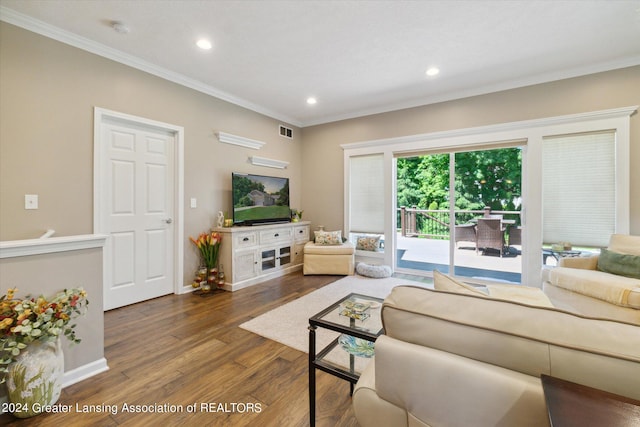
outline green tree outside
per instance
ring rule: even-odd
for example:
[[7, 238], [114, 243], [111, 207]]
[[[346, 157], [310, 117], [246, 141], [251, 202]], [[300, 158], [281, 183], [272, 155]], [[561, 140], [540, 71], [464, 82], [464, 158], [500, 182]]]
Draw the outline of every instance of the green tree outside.
[[[454, 184], [455, 192], [455, 210], [481, 210], [487, 205], [493, 210], [520, 211], [522, 168], [522, 150], [518, 148], [503, 148], [500, 149], [453, 153], [455, 168]], [[397, 206], [415, 207], [426, 210], [449, 210], [449, 163], [450, 153], [401, 158], [397, 159]], [[435, 227], [431, 221], [427, 221], [419, 216], [417, 220], [417, 227], [422, 234], [433, 234], [436, 230], [430, 230], [425, 227]], [[469, 216], [460, 215], [455, 223], [463, 223], [469, 220]]]

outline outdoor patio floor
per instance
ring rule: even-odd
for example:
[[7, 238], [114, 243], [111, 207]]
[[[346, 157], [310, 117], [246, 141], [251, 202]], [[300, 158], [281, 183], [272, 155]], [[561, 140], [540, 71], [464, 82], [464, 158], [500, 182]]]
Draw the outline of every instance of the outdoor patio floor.
[[[521, 283], [521, 268], [522, 258], [520, 254], [520, 246], [510, 247], [508, 252], [501, 257], [497, 251], [487, 251], [485, 255], [481, 249], [477, 254], [473, 243], [459, 242], [454, 254], [456, 275], [471, 278], [517, 283]], [[437, 270], [444, 273], [449, 273], [449, 240], [441, 240], [411, 237], [404, 237], [397, 234], [397, 268], [406, 268], [415, 270], [428, 271]]]

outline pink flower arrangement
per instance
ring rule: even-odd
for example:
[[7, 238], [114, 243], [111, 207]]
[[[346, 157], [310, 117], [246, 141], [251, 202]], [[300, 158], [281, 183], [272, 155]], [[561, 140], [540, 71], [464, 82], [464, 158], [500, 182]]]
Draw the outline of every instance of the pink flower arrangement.
[[212, 232], [208, 234], [204, 233], [200, 234], [197, 239], [190, 237], [190, 240], [196, 245], [199, 250], [205, 265], [209, 270], [216, 267], [218, 259], [219, 251], [222, 239], [222, 235], [218, 232]]

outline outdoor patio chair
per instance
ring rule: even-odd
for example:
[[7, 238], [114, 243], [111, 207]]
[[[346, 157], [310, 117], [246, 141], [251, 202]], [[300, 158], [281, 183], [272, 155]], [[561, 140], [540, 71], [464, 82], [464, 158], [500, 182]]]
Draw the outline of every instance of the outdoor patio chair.
[[463, 224], [459, 225], [455, 225], [454, 230], [454, 238], [457, 247], [457, 243], [462, 241], [467, 242], [473, 243], [475, 247], [476, 241], [476, 228], [475, 224]]
[[498, 249], [501, 258], [503, 254], [505, 243], [505, 228], [503, 228], [501, 219], [497, 218], [479, 218], [476, 231], [476, 254], [481, 247], [483, 250], [483, 256], [487, 249]]

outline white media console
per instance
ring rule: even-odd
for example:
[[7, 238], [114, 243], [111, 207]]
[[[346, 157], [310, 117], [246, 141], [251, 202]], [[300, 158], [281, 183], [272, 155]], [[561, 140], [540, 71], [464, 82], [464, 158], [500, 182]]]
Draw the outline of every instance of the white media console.
[[222, 241], [219, 257], [219, 263], [222, 267], [225, 274], [225, 282], [224, 289], [233, 291], [257, 284], [272, 278], [278, 277], [301, 268], [303, 261], [303, 247], [309, 241], [310, 229], [310, 221], [295, 222], [224, 228], [215, 228], [213, 230], [222, 234]]

